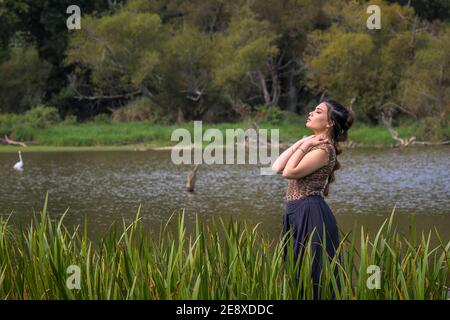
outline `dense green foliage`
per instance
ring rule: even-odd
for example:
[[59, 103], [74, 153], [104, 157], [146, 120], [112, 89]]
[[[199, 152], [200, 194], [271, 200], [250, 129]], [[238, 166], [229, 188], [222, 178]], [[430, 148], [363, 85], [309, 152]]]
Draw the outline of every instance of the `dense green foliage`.
[[[389, 112], [397, 120], [402, 118], [423, 121], [430, 132], [426, 135], [431, 139], [442, 139], [436, 132], [448, 125], [450, 105], [450, 6], [447, 1], [335, 0], [260, 0], [251, 2], [240, 0], [206, 0], [184, 1], [177, 0], [77, 1], [82, 13], [80, 30], [68, 31], [66, 25], [68, 1], [0, 0], [0, 98], [0, 113], [23, 113], [39, 104], [51, 105], [57, 109], [61, 117], [74, 116], [80, 121], [103, 114], [118, 121], [150, 120], [171, 123], [202, 119], [211, 122], [240, 120], [242, 105], [253, 111], [262, 105], [277, 106], [283, 110], [305, 114], [323, 97], [332, 97], [347, 105], [351, 103], [359, 121], [378, 125], [381, 112]], [[365, 24], [369, 16], [366, 10], [370, 3], [381, 7], [381, 30], [368, 30]]]

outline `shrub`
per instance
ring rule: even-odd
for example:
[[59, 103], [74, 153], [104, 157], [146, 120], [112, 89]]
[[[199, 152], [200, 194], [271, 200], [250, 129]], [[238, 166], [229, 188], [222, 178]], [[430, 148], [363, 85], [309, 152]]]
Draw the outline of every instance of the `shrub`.
[[302, 116], [294, 112], [290, 111], [282, 111], [283, 113], [284, 118], [283, 122], [289, 125], [296, 125], [301, 126], [301, 125], [306, 123], [306, 117], [304, 116]]
[[69, 115], [67, 116], [66, 116], [64, 120], [64, 124], [68, 125], [72, 125], [77, 124], [77, 117], [74, 115]]
[[19, 123], [18, 116], [14, 114], [2, 114], [4, 115], [0, 115], [0, 136], [9, 135], [13, 130], [15, 126]]
[[258, 122], [267, 122], [273, 125], [277, 125], [282, 123], [285, 119], [284, 113], [283, 112], [278, 106], [268, 105], [257, 106], [257, 110], [255, 116], [255, 117]]
[[157, 121], [157, 117], [152, 107], [151, 101], [148, 98], [142, 97], [134, 100], [130, 102], [125, 106], [118, 109], [113, 110], [112, 117], [113, 122], [125, 122], [148, 121], [153, 122]]
[[419, 128], [419, 132], [423, 140], [440, 140], [444, 138], [444, 130], [443, 130], [446, 126], [446, 124], [438, 118], [433, 116], [428, 116], [420, 120], [421, 124]]
[[108, 115], [103, 113], [104, 114], [98, 114], [98, 115], [93, 118], [95, 119], [93, 119], [95, 123], [110, 123], [110, 119], [111, 120], [109, 116]]
[[15, 127], [11, 133], [11, 139], [21, 141], [30, 141], [34, 139], [35, 129], [30, 126], [26, 124], [20, 124], [16, 126]]
[[61, 121], [59, 114], [57, 109], [53, 107], [41, 105], [38, 105], [24, 114], [24, 122], [28, 124], [34, 128], [45, 128], [53, 124], [55, 124]]

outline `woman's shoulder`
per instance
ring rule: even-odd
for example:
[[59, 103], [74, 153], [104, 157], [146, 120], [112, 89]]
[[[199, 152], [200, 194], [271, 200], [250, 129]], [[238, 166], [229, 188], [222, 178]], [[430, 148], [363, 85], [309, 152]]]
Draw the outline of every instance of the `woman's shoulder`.
[[336, 155], [335, 149], [333, 145], [330, 143], [320, 143], [311, 148], [310, 151], [320, 149], [326, 151], [329, 157], [330, 161], [334, 161], [332, 160], [335, 159]]
[[321, 143], [314, 146], [309, 151], [319, 149], [325, 150], [328, 154], [333, 154], [333, 152], [335, 152], [334, 146], [330, 143]]

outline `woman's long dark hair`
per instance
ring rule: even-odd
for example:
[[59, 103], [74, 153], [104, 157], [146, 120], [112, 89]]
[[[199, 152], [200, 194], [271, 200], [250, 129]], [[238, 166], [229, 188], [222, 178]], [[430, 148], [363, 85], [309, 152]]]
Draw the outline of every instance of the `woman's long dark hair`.
[[342, 154], [342, 149], [339, 142], [348, 140], [348, 131], [353, 123], [355, 118], [354, 112], [350, 109], [348, 109], [343, 106], [338, 102], [334, 100], [328, 99], [321, 101], [327, 104], [328, 110], [328, 119], [333, 122], [332, 142], [336, 151], [336, 159], [335, 165], [331, 173], [324, 191], [324, 195], [328, 197], [330, 183], [335, 182], [335, 176], [334, 171], [338, 170], [342, 167], [337, 159], [337, 155]]

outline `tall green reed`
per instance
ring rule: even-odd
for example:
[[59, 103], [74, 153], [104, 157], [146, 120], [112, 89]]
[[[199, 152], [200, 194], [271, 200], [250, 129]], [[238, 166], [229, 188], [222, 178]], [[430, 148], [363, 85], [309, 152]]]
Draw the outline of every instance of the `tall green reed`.
[[[11, 224], [9, 218], [0, 220], [0, 299], [309, 299], [313, 298], [311, 267], [314, 255], [311, 249], [311, 239], [306, 242], [303, 259], [294, 261], [292, 251], [293, 240], [289, 233], [274, 240], [258, 232], [258, 227], [232, 220], [215, 219], [208, 225], [203, 224], [197, 216], [192, 230], [188, 235], [184, 212], [171, 216], [155, 238], [148, 236], [141, 221], [139, 209], [133, 222], [118, 227], [117, 223], [112, 224], [105, 236], [93, 242], [87, 237], [87, 221], [80, 227], [69, 230], [63, 225], [66, 212], [55, 222], [48, 214], [46, 197], [43, 209], [26, 228], [18, 228]], [[413, 234], [408, 238], [400, 235], [394, 227], [394, 212], [380, 227], [372, 238], [362, 226], [359, 235], [355, 230], [342, 235], [340, 244], [334, 257], [323, 256], [320, 283], [320, 299], [447, 299], [450, 264], [450, 242], [444, 243], [438, 232], [433, 233], [440, 245], [431, 247], [432, 233], [422, 233], [418, 239]], [[367, 285], [368, 276], [367, 267], [374, 264], [380, 268], [380, 289], [369, 289]], [[72, 265], [78, 266], [80, 270], [80, 289], [69, 289], [66, 283], [68, 277], [67, 268]], [[177, 223], [177, 232], [168, 232], [168, 226], [172, 223]]]

